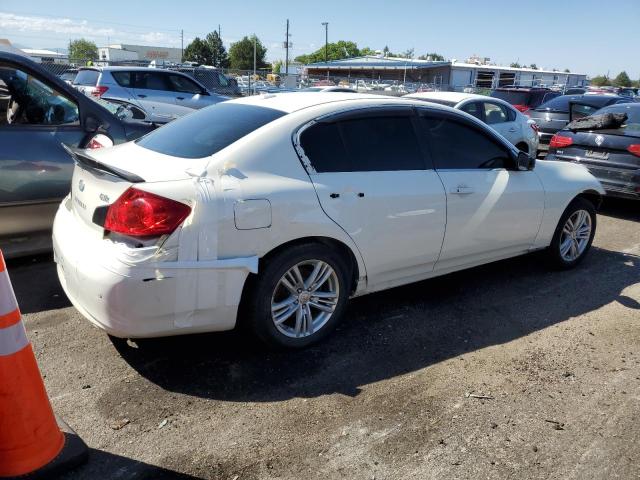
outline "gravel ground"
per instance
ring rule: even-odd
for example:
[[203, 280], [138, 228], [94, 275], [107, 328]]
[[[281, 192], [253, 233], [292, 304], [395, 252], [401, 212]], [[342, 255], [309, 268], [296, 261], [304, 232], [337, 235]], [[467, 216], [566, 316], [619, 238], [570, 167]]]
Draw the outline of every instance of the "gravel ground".
[[640, 205], [610, 201], [603, 207], [592, 252], [580, 267], [570, 272], [549, 272], [535, 254], [364, 297], [351, 302], [345, 322], [327, 342], [302, 352], [268, 353], [235, 333], [203, 335], [139, 342], [114, 341], [84, 320], [69, 304], [58, 283], [50, 257], [11, 261], [8, 267], [55, 411], [91, 446], [90, 462], [65, 477], [71, 479], [134, 479], [183, 478], [230, 479], [450, 479], [543, 479], [640, 479]]

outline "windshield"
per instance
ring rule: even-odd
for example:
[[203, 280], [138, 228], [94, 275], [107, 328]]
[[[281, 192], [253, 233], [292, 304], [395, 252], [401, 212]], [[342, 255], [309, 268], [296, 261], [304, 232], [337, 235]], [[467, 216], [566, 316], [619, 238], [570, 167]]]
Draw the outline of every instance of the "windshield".
[[99, 73], [97, 70], [88, 69], [86, 70], [80, 70], [77, 74], [73, 82], [74, 85], [89, 86], [96, 86], [98, 81]]
[[151, 133], [136, 141], [142, 147], [164, 154], [184, 158], [203, 158], [214, 154], [255, 130], [283, 116], [285, 112], [269, 108], [225, 102], [221, 102], [182, 117]]

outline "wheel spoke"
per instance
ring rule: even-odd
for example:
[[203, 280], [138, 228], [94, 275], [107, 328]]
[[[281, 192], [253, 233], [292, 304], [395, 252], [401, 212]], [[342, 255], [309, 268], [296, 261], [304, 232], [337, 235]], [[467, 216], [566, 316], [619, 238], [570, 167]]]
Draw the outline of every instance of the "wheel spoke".
[[295, 331], [295, 337], [299, 337], [301, 331], [303, 320], [304, 315], [302, 307], [301, 307], [296, 310]]
[[290, 272], [287, 272], [282, 278], [280, 282], [283, 285], [293, 294], [295, 295], [297, 294], [296, 283], [295, 279], [292, 277]]
[[572, 260], [576, 258], [578, 254], [578, 248], [577, 241], [574, 239], [571, 240], [570, 255]]
[[289, 271], [292, 271], [294, 276], [296, 280], [296, 285], [302, 287], [304, 284], [304, 280], [300, 271], [298, 265], [296, 265]]
[[560, 252], [563, 257], [566, 256], [572, 244], [572, 240], [570, 236], [564, 240], [560, 246]]
[[304, 331], [305, 335], [309, 335], [313, 333], [313, 317], [311, 311], [309, 307], [309, 303], [303, 307], [304, 311], [303, 313], [305, 318]]
[[310, 274], [304, 283], [304, 288], [307, 289], [314, 283], [321, 271], [323, 271], [325, 266], [327, 265], [322, 262], [319, 261], [315, 263], [313, 271]]
[[327, 280], [333, 273], [333, 271], [328, 265], [327, 268], [325, 272], [320, 278], [320, 279], [311, 286], [311, 290], [314, 292], [320, 288]]
[[334, 308], [331, 306], [318, 303], [318, 302], [311, 301], [307, 304], [319, 310], [330, 313], [334, 311]]
[[312, 295], [312, 298], [327, 299], [337, 299], [338, 295], [337, 293], [332, 291], [328, 292], [319, 291], [315, 291]]

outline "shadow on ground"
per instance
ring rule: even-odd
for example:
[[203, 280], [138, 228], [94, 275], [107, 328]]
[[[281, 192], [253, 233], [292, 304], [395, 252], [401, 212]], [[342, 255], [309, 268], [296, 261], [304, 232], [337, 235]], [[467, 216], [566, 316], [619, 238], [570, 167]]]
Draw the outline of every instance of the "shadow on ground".
[[143, 376], [167, 390], [209, 399], [264, 402], [285, 400], [294, 397], [313, 397], [335, 393], [356, 396], [363, 385], [421, 369], [433, 364], [486, 347], [507, 342], [589, 312], [615, 301], [631, 308], [640, 308], [638, 302], [622, 294], [625, 288], [640, 281], [640, 257], [606, 250], [594, 247], [583, 263], [573, 271], [549, 271], [537, 253], [354, 299], [347, 310], [345, 321], [327, 341], [306, 350], [289, 352], [266, 352], [239, 333], [211, 334], [138, 341], [136, 349], [123, 341], [114, 339], [114, 345], [126, 361]]
[[605, 198], [598, 213], [607, 216], [625, 220], [640, 222], [640, 201], [636, 201], [611, 197]]
[[200, 478], [155, 466], [125, 457], [98, 450], [91, 449], [89, 453], [89, 459], [87, 463], [75, 469], [68, 472], [60, 478], [64, 479], [83, 480], [91, 480], [104, 478], [104, 472], [110, 472], [108, 479], [114, 480], [199, 480]]
[[64, 292], [58, 279], [55, 265], [50, 254], [24, 257], [7, 261], [7, 268], [21, 312], [25, 314], [68, 307], [71, 305]]

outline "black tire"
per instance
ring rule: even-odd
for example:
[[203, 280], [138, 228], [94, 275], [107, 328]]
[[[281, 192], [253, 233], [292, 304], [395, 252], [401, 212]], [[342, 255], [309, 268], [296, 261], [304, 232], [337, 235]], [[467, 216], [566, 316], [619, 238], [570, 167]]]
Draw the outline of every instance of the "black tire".
[[[551, 243], [547, 251], [547, 257], [552, 267], [559, 269], [569, 269], [574, 267], [580, 263], [585, 257], [589, 251], [595, 234], [597, 218], [594, 205], [589, 201], [583, 198], [579, 197], [574, 199], [564, 211], [557, 226]], [[584, 210], [589, 214], [591, 221], [591, 232], [586, 247], [578, 257], [570, 261], [563, 257], [560, 250], [562, 233], [567, 219], [580, 210]]]
[[[250, 290], [246, 296], [246, 304], [242, 310], [245, 317], [244, 324], [257, 338], [269, 347], [279, 349], [286, 348], [293, 349], [306, 347], [322, 340], [333, 331], [341, 319], [351, 290], [350, 280], [351, 271], [348, 261], [338, 252], [334, 251], [323, 245], [311, 243], [293, 246], [270, 257], [266, 260], [264, 266], [250, 286]], [[331, 315], [324, 325], [316, 331], [306, 336], [295, 338], [290, 337], [278, 330], [272, 318], [271, 307], [272, 298], [279, 281], [285, 273], [296, 265], [309, 260], [319, 260], [329, 265], [335, 272], [339, 290], [338, 300]]]

